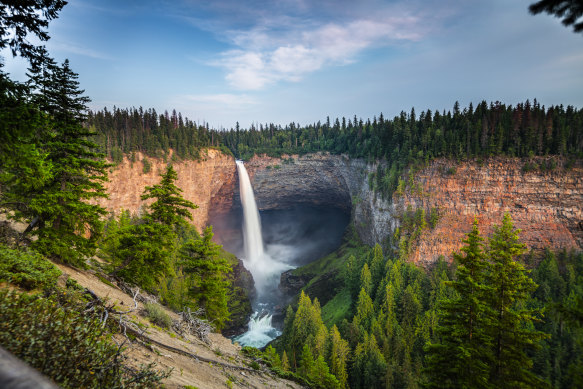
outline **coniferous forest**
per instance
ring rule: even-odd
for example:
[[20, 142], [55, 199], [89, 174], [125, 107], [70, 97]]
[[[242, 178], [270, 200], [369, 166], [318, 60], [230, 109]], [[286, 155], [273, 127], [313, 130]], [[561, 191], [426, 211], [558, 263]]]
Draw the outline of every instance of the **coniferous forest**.
[[[250, 310], [241, 297], [244, 292], [233, 284], [232, 268], [238, 260], [214, 242], [212, 225], [200, 233], [189, 222], [197, 205], [182, 196], [173, 162], [201, 159], [205, 149], [215, 148], [242, 160], [261, 154], [272, 156], [324, 152], [357, 158], [379, 167], [369, 178], [370, 188], [389, 201], [408, 173], [434, 159], [481, 160], [495, 156], [520, 157], [526, 170], [554, 170], [554, 158], [540, 166], [529, 161], [532, 156], [559, 156], [566, 160], [566, 168], [583, 158], [583, 109], [567, 106], [541, 106], [535, 99], [514, 105], [485, 101], [463, 107], [456, 101], [450, 111], [404, 111], [392, 118], [334, 118], [307, 125], [254, 124], [248, 128], [214, 129], [188, 119], [175, 110], [160, 113], [151, 108], [117, 108], [93, 111], [69, 60], [57, 63], [44, 46], [31, 43], [49, 40], [48, 23], [57, 18], [67, 2], [60, 0], [3, 1], [0, 6], [0, 48], [28, 61], [27, 82], [13, 80], [0, 63], [0, 210], [3, 216], [0, 243], [0, 345], [65, 388], [157, 388], [170, 373], [152, 363], [138, 368], [125, 365], [120, 346], [111, 340], [126, 329], [106, 317], [115, 310], [72, 281], [58, 282], [61, 272], [54, 263], [95, 271], [106, 281], [137, 287], [174, 312], [196, 312], [206, 331], [219, 331]], [[364, 245], [350, 226], [345, 233], [342, 246], [327, 258], [339, 265], [334, 297], [323, 306], [303, 291], [287, 307], [281, 336], [263, 350], [243, 347], [243, 352], [281, 376], [314, 388], [583, 388], [583, 253], [547, 250], [542, 258], [527, 251], [508, 213], [487, 237], [476, 220], [449, 264], [444, 258], [426, 269], [407, 262], [407, 252], [399, 243], [418, 231], [436, 227], [438, 214], [408, 210], [388, 247]], [[156, 184], [146, 187], [140, 198], [145, 201], [142, 213], [111, 215], [94, 200], [108, 196], [104, 186], [110, 171], [125, 158], [134, 159], [137, 152], [169, 162]], [[148, 303], [148, 314], [160, 327], [171, 328], [172, 320], [155, 304]], [[24, 228], [13, 230], [9, 223], [19, 223]]]

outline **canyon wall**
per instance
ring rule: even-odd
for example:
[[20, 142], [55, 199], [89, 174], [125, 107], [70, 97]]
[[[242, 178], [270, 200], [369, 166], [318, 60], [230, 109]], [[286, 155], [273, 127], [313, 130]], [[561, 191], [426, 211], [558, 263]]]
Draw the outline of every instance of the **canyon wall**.
[[[173, 166], [177, 173], [178, 178], [175, 184], [183, 190], [182, 194], [184, 198], [195, 203], [199, 207], [192, 211], [193, 223], [200, 232], [208, 224], [210, 207], [219, 208], [230, 208], [236, 181], [236, 170], [233, 157], [224, 154], [217, 150], [209, 149], [201, 154], [201, 161], [184, 161], [174, 162]], [[146, 157], [138, 152], [133, 163], [126, 156], [122, 162], [110, 170], [109, 177], [109, 182], [105, 184], [106, 190], [109, 195], [109, 199], [99, 199], [98, 204], [110, 211], [118, 214], [122, 210], [128, 210], [134, 214], [139, 214], [143, 205], [151, 203], [142, 201], [140, 197], [146, 187], [160, 183], [160, 173], [163, 173], [167, 165], [162, 159]], [[151, 166], [150, 171], [146, 173], [143, 172], [145, 157]]]
[[[530, 250], [540, 251], [546, 248], [583, 250], [583, 231], [579, 224], [583, 219], [583, 160], [567, 168], [563, 159], [553, 158], [556, 167], [551, 170], [524, 171], [525, 160], [496, 157], [480, 162], [457, 162], [437, 159], [415, 174], [414, 190], [409, 189], [401, 196], [394, 195], [394, 212], [398, 214], [409, 205], [414, 209], [421, 207], [427, 211], [438, 207], [440, 217], [435, 229], [425, 230], [408, 258], [418, 264], [433, 263], [441, 254], [449, 258], [452, 251], [459, 248], [465, 233], [470, 231], [473, 220], [476, 216], [483, 236], [491, 235], [493, 225], [501, 223], [504, 213], [510, 213], [516, 227], [522, 230], [520, 237]], [[529, 162], [539, 165], [549, 165], [544, 158], [536, 158]]]
[[[415, 173], [413, 187], [387, 201], [369, 189], [368, 178], [378, 167], [361, 160], [323, 153], [279, 157], [256, 156], [246, 162], [259, 210], [287, 209], [302, 204], [333, 207], [350, 214], [355, 228], [364, 242], [370, 245], [385, 242], [399, 224], [400, 217], [407, 207], [439, 210], [439, 219], [435, 228], [425, 230], [418, 241], [413, 243], [410, 253], [410, 260], [422, 265], [433, 263], [441, 255], [451, 258], [451, 252], [458, 249], [464, 236], [470, 229], [474, 217], [478, 217], [482, 233], [486, 236], [491, 233], [493, 224], [500, 223], [505, 212], [510, 212], [516, 227], [522, 229], [521, 238], [531, 250], [541, 250], [547, 247], [562, 249], [583, 249], [583, 231], [577, 224], [583, 220], [583, 161], [579, 161], [567, 168], [563, 159], [555, 158], [556, 167], [551, 170], [523, 171], [524, 160], [498, 157], [480, 161], [459, 162], [437, 159]], [[174, 164], [178, 177], [177, 185], [182, 188], [184, 197], [200, 207], [193, 212], [193, 224], [202, 229], [214, 215], [226, 215], [234, 209], [240, 208], [238, 181], [234, 159], [211, 148], [200, 161], [182, 161]], [[150, 173], [143, 174], [142, 154], [133, 163], [126, 159], [111, 172], [107, 189], [111, 198], [100, 203], [111, 211], [128, 210], [138, 213], [143, 203], [139, 198], [145, 187], [159, 182], [159, 174], [166, 166], [165, 161], [148, 158], [152, 166]], [[531, 160], [541, 165], [543, 157]], [[233, 229], [241, 228], [234, 222]], [[217, 237], [219, 242], [225, 237]]]
[[281, 158], [272, 158], [264, 156], [255, 156], [246, 164], [253, 186], [259, 210], [290, 208], [299, 203], [334, 207], [351, 214], [355, 227], [364, 242], [370, 245], [383, 241], [395, 227], [395, 220], [390, 211], [392, 208], [390, 203], [385, 201], [368, 188], [368, 173], [376, 170], [376, 166], [368, 165], [361, 160], [325, 153], [317, 153], [301, 156], [285, 156]]
[[[282, 158], [256, 157], [247, 162], [259, 209], [287, 208], [302, 202], [351, 210], [353, 223], [363, 241], [368, 244], [383, 243], [395, 230], [403, 213], [409, 206], [413, 209], [422, 208], [428, 213], [433, 208], [437, 208], [440, 216], [435, 228], [425, 230], [420, 238], [412, 244], [409, 259], [417, 264], [426, 265], [433, 263], [442, 255], [449, 259], [453, 250], [458, 250], [465, 234], [470, 231], [474, 217], [478, 218], [483, 236], [491, 234], [493, 224], [500, 224], [505, 211], [510, 213], [517, 228], [522, 229], [521, 238], [528, 248], [538, 252], [546, 248], [583, 250], [583, 231], [579, 225], [583, 218], [583, 161], [578, 161], [567, 168], [563, 159], [553, 158], [555, 167], [551, 170], [523, 171], [525, 162], [519, 159], [497, 157], [481, 161], [458, 162], [447, 160], [436, 160], [414, 174], [414, 185], [399, 195], [394, 195], [392, 201], [386, 201], [369, 189], [368, 180], [369, 174], [376, 172], [377, 166], [342, 156], [319, 153], [302, 156], [286, 156]], [[543, 158], [536, 158], [529, 162], [547, 166], [547, 161]]]

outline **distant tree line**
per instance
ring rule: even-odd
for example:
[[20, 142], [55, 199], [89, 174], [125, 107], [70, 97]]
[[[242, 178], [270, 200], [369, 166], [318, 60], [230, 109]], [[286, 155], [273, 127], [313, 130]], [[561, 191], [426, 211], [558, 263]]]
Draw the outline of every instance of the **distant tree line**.
[[221, 145], [216, 131], [212, 131], [206, 126], [197, 124], [173, 110], [171, 114], [166, 111], [159, 115], [155, 109], [145, 109], [139, 108], [121, 109], [114, 107], [112, 111], [105, 109], [89, 113], [86, 124], [89, 128], [97, 130], [99, 134], [96, 140], [102, 151], [113, 161], [120, 162], [124, 154], [135, 152], [141, 152], [152, 157], [161, 157], [171, 148], [180, 159], [198, 159], [201, 148]]

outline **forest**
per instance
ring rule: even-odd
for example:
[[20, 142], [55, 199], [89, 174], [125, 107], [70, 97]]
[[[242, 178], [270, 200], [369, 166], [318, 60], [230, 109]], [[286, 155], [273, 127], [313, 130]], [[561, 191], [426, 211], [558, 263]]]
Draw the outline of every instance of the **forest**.
[[[58, 286], [59, 271], [51, 262], [98, 270], [112, 279], [138, 286], [175, 311], [201, 309], [201, 319], [218, 331], [250, 308], [241, 305], [241, 291], [231, 286], [231, 273], [235, 258], [213, 242], [212, 226], [200, 233], [188, 223], [195, 204], [183, 198], [172, 163], [181, 159], [198, 159], [205, 148], [213, 147], [243, 160], [256, 154], [281, 155], [327, 152], [375, 162], [379, 168], [369, 179], [370, 186], [387, 199], [398, 189], [408, 172], [435, 158], [480, 160], [493, 156], [522, 157], [525, 170], [553, 170], [553, 163], [535, 165], [528, 159], [533, 156], [559, 155], [569, 161], [583, 159], [583, 110], [568, 106], [542, 106], [535, 100], [513, 105], [483, 102], [463, 108], [456, 102], [451, 111], [411, 111], [387, 120], [382, 114], [372, 119], [344, 118], [304, 125], [258, 124], [246, 129], [217, 130], [193, 122], [175, 111], [159, 114], [153, 109], [137, 108], [88, 111], [88, 101], [68, 60], [57, 64], [45, 48], [28, 42], [27, 34], [35, 35], [41, 42], [49, 38], [46, 28], [67, 3], [60, 0], [3, 5], [0, 14], [0, 47], [28, 61], [28, 82], [13, 81], [0, 64], [0, 208], [4, 217], [25, 226], [22, 232], [9, 231], [4, 223], [0, 235], [0, 283], [13, 285], [0, 292], [0, 344], [65, 387], [156, 387], [170, 373], [154, 369], [153, 364], [130, 370], [121, 363], [120, 348], [110, 340], [120, 327], [104, 324], [98, 311], [86, 312], [90, 297], [75, 283]], [[406, 244], [418, 231], [435, 226], [437, 213], [409, 209], [391, 247], [366, 247], [348, 230], [342, 247], [335, 253], [342, 264], [339, 289], [333, 300], [324, 306], [303, 292], [288, 306], [282, 336], [264, 350], [244, 349], [280, 375], [317, 388], [400, 388], [439, 387], [450, 388], [583, 387], [583, 253], [547, 251], [542, 259], [528, 253], [509, 214], [503, 217], [491, 236], [482, 237], [476, 221], [450, 264], [442, 260], [426, 270], [407, 262]], [[104, 185], [111, 167], [138, 152], [151, 157], [166, 158], [175, 150], [157, 184], [145, 188], [141, 198], [149, 202], [139, 216], [123, 212], [115, 218], [91, 200], [107, 196]], [[43, 354], [33, 352], [35, 341], [54, 351]], [[163, 326], [168, 319], [154, 310], [151, 314]]]

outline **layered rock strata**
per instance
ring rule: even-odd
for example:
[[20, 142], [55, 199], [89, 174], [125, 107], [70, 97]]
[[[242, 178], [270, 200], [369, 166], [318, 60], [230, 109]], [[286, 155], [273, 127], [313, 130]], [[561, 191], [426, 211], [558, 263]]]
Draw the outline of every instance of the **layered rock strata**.
[[[180, 161], [172, 164], [177, 173], [178, 178], [175, 184], [183, 190], [182, 194], [184, 198], [195, 203], [199, 207], [191, 212], [193, 217], [192, 223], [201, 231], [208, 223], [210, 208], [230, 208], [235, 185], [236, 170], [233, 158], [213, 149], [209, 149], [202, 153], [201, 161]], [[163, 159], [147, 157], [138, 152], [133, 163], [127, 156], [124, 160], [109, 172], [109, 181], [105, 185], [109, 198], [99, 200], [98, 204], [112, 212], [117, 213], [121, 210], [128, 210], [134, 214], [140, 214], [142, 207], [150, 203], [142, 201], [140, 197], [146, 187], [160, 183], [160, 175], [166, 169], [167, 163]], [[144, 173], [144, 162], [146, 158], [151, 167], [149, 172]]]
[[[285, 209], [301, 204], [335, 207], [345, 212], [350, 212], [353, 223], [362, 240], [369, 245], [383, 242], [393, 234], [406, 207], [439, 210], [440, 217], [435, 229], [425, 231], [412, 248], [410, 259], [419, 264], [431, 264], [441, 255], [451, 258], [451, 252], [459, 248], [465, 233], [469, 231], [474, 217], [478, 217], [483, 234], [487, 236], [492, 230], [492, 225], [501, 221], [504, 213], [509, 212], [518, 228], [522, 229], [521, 237], [530, 249], [539, 250], [548, 247], [559, 249], [583, 249], [583, 232], [577, 224], [583, 220], [583, 160], [567, 168], [563, 159], [555, 158], [554, 170], [523, 172], [524, 160], [496, 157], [480, 162], [476, 161], [458, 162], [443, 160], [435, 160], [414, 175], [414, 187], [388, 201], [371, 191], [368, 184], [369, 174], [376, 172], [377, 166], [361, 160], [324, 153], [301, 155], [278, 157], [256, 156], [246, 163], [260, 210]], [[184, 197], [200, 206], [193, 213], [193, 224], [201, 229], [208, 224], [211, 215], [225, 215], [240, 206], [237, 174], [234, 159], [215, 150], [208, 150], [201, 161], [184, 161], [173, 164], [178, 174], [177, 185], [182, 188]], [[110, 210], [128, 209], [137, 213], [143, 205], [140, 196], [146, 186], [159, 183], [159, 174], [167, 164], [161, 160], [149, 159], [152, 166], [150, 173], [143, 174], [142, 156], [138, 155], [136, 162], [131, 163], [127, 158], [110, 173], [110, 182], [106, 185], [111, 198], [100, 203]], [[543, 165], [543, 158], [530, 161]], [[233, 225], [233, 231], [241, 228], [237, 225]]]
[[[437, 160], [415, 174], [415, 189], [406, 191], [403, 196], [394, 196], [394, 213], [398, 214], [409, 205], [413, 209], [421, 207], [427, 211], [434, 207], [439, 209], [440, 218], [435, 229], [425, 231], [413, 249], [408, 259], [420, 264], [433, 263], [441, 254], [449, 258], [453, 250], [458, 250], [465, 233], [470, 231], [474, 216], [478, 219], [481, 232], [486, 237], [491, 234], [493, 225], [501, 223], [504, 213], [508, 212], [513, 218], [515, 227], [521, 229], [520, 237], [530, 250], [539, 251], [546, 248], [582, 250], [583, 246], [583, 231], [579, 224], [583, 219], [583, 165], [580, 161], [567, 169], [565, 160], [555, 158], [556, 167], [552, 170], [523, 171], [524, 161], [510, 158], [491, 158], [485, 161], [457, 163], [445, 160]], [[531, 161], [540, 166], [550, 165], [541, 157]]]

